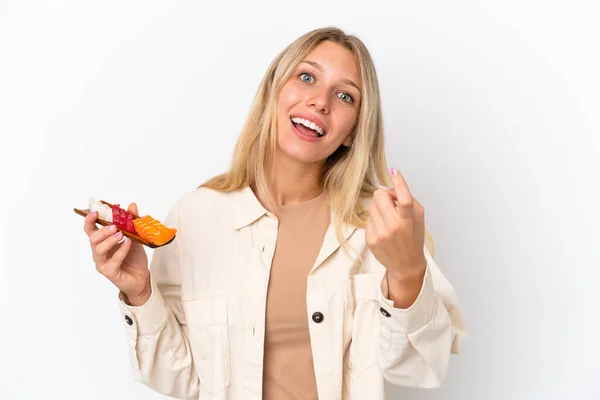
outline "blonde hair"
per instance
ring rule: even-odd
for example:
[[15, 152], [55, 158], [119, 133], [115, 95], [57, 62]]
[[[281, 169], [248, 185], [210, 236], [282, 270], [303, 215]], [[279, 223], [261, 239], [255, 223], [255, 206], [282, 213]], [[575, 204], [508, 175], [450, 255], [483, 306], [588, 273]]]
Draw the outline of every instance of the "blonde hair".
[[326, 161], [321, 177], [324, 192], [334, 213], [337, 239], [342, 242], [342, 221], [364, 229], [368, 216], [368, 209], [362, 200], [369, 198], [380, 185], [391, 187], [384, 146], [384, 133], [378, 79], [373, 60], [364, 43], [355, 36], [345, 34], [340, 28], [327, 27], [313, 30], [299, 37], [280, 52], [270, 64], [261, 82], [247, 118], [235, 147], [229, 171], [214, 177], [199, 186], [225, 192], [229, 192], [250, 186], [254, 189], [266, 209], [275, 214], [277, 207], [270, 192], [264, 164], [268, 160], [274, 161], [276, 146], [276, 112], [277, 98], [282, 87], [291, 76], [298, 64], [320, 43], [327, 40], [341, 45], [353, 53], [361, 80], [361, 99], [357, 120], [351, 134], [351, 147], [340, 146]]

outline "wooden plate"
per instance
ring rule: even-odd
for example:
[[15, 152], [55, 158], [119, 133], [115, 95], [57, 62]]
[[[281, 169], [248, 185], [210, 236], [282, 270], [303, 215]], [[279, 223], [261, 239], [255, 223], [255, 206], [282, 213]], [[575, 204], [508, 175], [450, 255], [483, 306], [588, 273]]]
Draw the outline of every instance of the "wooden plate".
[[[147, 241], [141, 237], [136, 233], [129, 232], [118, 228], [116, 229], [120, 231], [124, 234], [123, 235], [129, 238], [150, 248], [156, 248], [168, 245], [173, 241], [176, 235], [174, 235], [172, 239], [160, 246]], [[82, 209], [74, 208], [75, 213], [85, 217], [91, 213], [91, 209]], [[95, 222], [100, 225], [105, 226], [113, 225], [113, 223], [97, 218]], [[100, 202], [112, 208], [113, 204], [100, 199]], [[133, 219], [141, 218], [140, 217], [132, 213]]]

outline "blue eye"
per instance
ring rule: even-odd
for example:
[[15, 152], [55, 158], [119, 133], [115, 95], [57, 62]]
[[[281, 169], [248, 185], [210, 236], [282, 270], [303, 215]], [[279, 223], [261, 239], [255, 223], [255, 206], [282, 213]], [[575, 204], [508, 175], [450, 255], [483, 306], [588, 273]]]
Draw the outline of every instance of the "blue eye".
[[338, 94], [338, 96], [341, 100], [345, 102], [350, 103], [354, 101], [352, 97], [348, 93], [342, 92]]
[[308, 83], [312, 83], [312, 82], [314, 79], [311, 74], [305, 73], [301, 73], [299, 76], [302, 81]]

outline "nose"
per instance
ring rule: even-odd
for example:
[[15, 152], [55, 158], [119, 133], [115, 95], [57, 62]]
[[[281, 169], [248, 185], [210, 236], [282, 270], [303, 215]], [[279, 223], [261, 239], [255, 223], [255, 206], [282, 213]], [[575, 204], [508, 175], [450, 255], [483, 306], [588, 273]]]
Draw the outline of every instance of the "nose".
[[316, 91], [308, 100], [308, 104], [310, 108], [314, 108], [317, 111], [324, 114], [328, 114], [330, 109], [329, 98], [327, 91], [322, 90], [320, 91]]

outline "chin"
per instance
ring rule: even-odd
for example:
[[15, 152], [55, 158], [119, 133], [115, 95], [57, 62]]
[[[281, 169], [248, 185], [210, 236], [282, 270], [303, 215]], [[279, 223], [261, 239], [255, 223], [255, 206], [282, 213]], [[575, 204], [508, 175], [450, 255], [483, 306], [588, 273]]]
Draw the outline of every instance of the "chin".
[[322, 161], [324, 157], [319, 157], [319, 155], [309, 151], [297, 147], [292, 145], [284, 146], [278, 145], [278, 152], [287, 159], [295, 161], [301, 163], [309, 164], [313, 164]]

